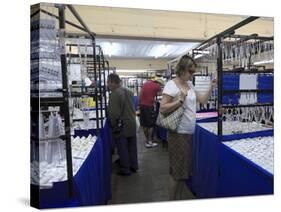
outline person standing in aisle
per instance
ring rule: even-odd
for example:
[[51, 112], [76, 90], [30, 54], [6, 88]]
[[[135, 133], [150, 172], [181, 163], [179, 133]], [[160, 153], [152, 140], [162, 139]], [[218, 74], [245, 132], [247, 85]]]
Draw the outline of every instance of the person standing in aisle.
[[108, 112], [108, 116], [114, 140], [116, 144], [120, 160], [119, 164], [120, 166], [120, 171], [117, 173], [118, 175], [127, 176], [131, 175], [131, 172], [135, 172], [138, 170], [138, 166], [136, 130], [136, 119], [134, 106], [133, 99], [133, 94], [130, 90], [126, 88], [121, 86], [121, 80], [117, 74], [111, 73], [113, 74], [108, 75], [107, 84], [109, 89], [112, 91], [109, 97]]
[[140, 125], [142, 126], [146, 140], [145, 145], [147, 148], [154, 147], [158, 145], [157, 143], [153, 143], [153, 131], [155, 124], [157, 116], [156, 111], [155, 112], [156, 105], [155, 100], [157, 95], [161, 90], [161, 86], [164, 82], [158, 77], [153, 78], [155, 79], [149, 80], [143, 84], [140, 94], [139, 102], [140, 112]]
[[216, 83], [215, 79], [210, 84], [209, 90], [204, 94], [196, 92], [192, 83], [192, 79], [196, 67], [196, 63], [192, 57], [188, 55], [184, 55], [179, 60], [175, 68], [176, 78], [168, 81], [163, 90], [163, 97], [160, 104], [160, 112], [164, 114], [169, 113], [175, 110], [179, 107], [184, 107], [184, 113], [176, 132], [168, 131], [168, 145], [170, 173], [170, 179], [169, 194], [170, 200], [182, 199], [183, 190], [185, 187], [186, 180], [189, 179], [192, 173], [192, 134], [194, 133], [196, 120], [196, 100], [203, 104], [207, 102], [211, 94], [213, 87]]

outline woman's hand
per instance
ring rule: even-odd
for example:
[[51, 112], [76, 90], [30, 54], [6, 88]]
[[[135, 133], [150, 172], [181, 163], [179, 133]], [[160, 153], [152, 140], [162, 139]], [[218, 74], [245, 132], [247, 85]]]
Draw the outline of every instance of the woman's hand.
[[213, 79], [212, 81], [211, 79], [211, 84], [212, 88], [216, 87], [217, 85], [217, 79]]
[[187, 95], [187, 91], [188, 93], [187, 89], [185, 89], [181, 88], [180, 91], [179, 100], [183, 102], [184, 102]]

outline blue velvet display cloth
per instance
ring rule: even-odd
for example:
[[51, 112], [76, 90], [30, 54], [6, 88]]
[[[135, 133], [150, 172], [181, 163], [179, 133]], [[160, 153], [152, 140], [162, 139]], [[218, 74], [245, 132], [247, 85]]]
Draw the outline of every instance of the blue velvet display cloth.
[[274, 84], [273, 75], [271, 74], [259, 74], [258, 77], [258, 89], [269, 89], [273, 90], [273, 82]]
[[[223, 90], [239, 90], [240, 82], [240, 75], [238, 74], [223, 74]], [[224, 94], [223, 97], [222, 102], [223, 100], [223, 104], [232, 104], [236, 105], [239, 103], [240, 95], [241, 94], [237, 93], [235, 94]]]
[[[240, 74], [224, 74], [223, 77], [223, 90], [227, 91], [228, 90], [239, 90], [239, 88]], [[272, 74], [258, 74], [257, 81], [257, 89], [260, 90], [273, 90], [274, 81], [273, 76]], [[229, 104], [236, 105], [239, 103], [240, 95], [239, 93], [235, 94], [224, 94], [223, 97], [223, 104]], [[258, 103], [273, 103], [273, 92], [271, 93], [263, 93], [261, 92], [257, 94], [257, 99]]]
[[220, 141], [221, 140], [227, 141], [245, 138], [261, 136], [272, 136], [274, 131], [270, 130], [236, 135], [224, 136], [219, 140], [218, 136], [197, 125], [195, 131], [193, 138], [193, 170], [192, 183], [191, 187], [197, 198], [227, 197], [228, 196], [256, 195], [263, 194], [273, 194], [273, 175], [263, 169], [229, 148]]
[[257, 165], [251, 161], [222, 143], [219, 147], [219, 180], [217, 192], [217, 197], [243, 196], [248, 195], [256, 195], [273, 194], [273, 175], [264, 169]]
[[209, 117], [211, 118], [207, 118], [196, 120], [196, 123], [200, 123], [213, 122], [217, 122], [218, 118], [216, 117]]
[[158, 138], [165, 142], [167, 141], [167, 129], [163, 128], [159, 126], [156, 126], [155, 128], [156, 134]]
[[[69, 200], [67, 186], [67, 181], [59, 182], [55, 183], [51, 189], [40, 189], [40, 207], [43, 208], [69, 207], [74, 206], [101, 205], [106, 204], [111, 198], [111, 157], [110, 153], [111, 139], [112, 141], [109, 131], [108, 124], [106, 123], [104, 128], [101, 130], [100, 135], [97, 140], [93, 147], [88, 156], [74, 177], [74, 197]], [[85, 131], [82, 132], [76, 131], [76, 135], [83, 136], [87, 137], [92, 131], [86, 131], [89, 133], [87, 135]]]
[[218, 154], [219, 144], [217, 135], [214, 134], [197, 125], [196, 126], [195, 132], [193, 136], [192, 157], [192, 183], [191, 187], [197, 198], [203, 198], [216, 197], [218, 180], [218, 167], [219, 159]]
[[239, 90], [240, 82], [240, 75], [238, 74], [223, 74], [223, 90]]
[[80, 137], [84, 137], [82, 136], [87, 137], [90, 135], [96, 135], [96, 129], [78, 129], [80, 130], [75, 129], [74, 132], [75, 137], [79, 136]]
[[[259, 74], [258, 77], [258, 89], [261, 90], [273, 90], [274, 84], [273, 75], [271, 74]], [[259, 104], [260, 103], [273, 103], [273, 92], [271, 93], [258, 93], [258, 96], [257, 96]]]
[[238, 93], [234, 94], [227, 94], [223, 95], [223, 104], [230, 105], [228, 104], [233, 105], [237, 105], [239, 104], [240, 94]]
[[133, 96], [133, 99], [135, 111], [137, 111], [138, 107], [138, 97], [137, 96]]

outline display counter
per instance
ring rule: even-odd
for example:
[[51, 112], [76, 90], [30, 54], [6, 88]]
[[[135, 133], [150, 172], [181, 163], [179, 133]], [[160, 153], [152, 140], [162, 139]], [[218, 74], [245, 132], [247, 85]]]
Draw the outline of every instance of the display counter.
[[[108, 124], [106, 123], [104, 128], [101, 130], [100, 135], [96, 141], [90, 152], [78, 171], [74, 176], [74, 195], [72, 199], [68, 197], [67, 181], [54, 182], [52, 188], [46, 189], [40, 189], [40, 208], [46, 208], [65, 207], [76, 206], [99, 205], [107, 204], [107, 203], [111, 198], [111, 157], [110, 153], [111, 139], [109, 131]], [[80, 135], [86, 136], [93, 132], [89, 130], [87, 135], [85, 131], [81, 132], [80, 133], [78, 129], [75, 136]]]
[[220, 140], [217, 135], [205, 129], [197, 124], [193, 138], [193, 170], [192, 183], [191, 187], [197, 198], [209, 198], [216, 197], [237, 196], [248, 195], [273, 194], [273, 175], [256, 164], [244, 157], [242, 155], [226, 146], [222, 141], [229, 141], [244, 138], [250, 138], [262, 136], [273, 136], [273, 130], [267, 130], [234, 135], [223, 136]]

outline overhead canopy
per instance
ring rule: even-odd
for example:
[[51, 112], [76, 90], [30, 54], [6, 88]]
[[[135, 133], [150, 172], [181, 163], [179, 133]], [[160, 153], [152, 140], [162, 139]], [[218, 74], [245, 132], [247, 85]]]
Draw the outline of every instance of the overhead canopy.
[[[140, 64], [138, 60], [148, 59], [150, 61], [134, 68], [134, 69], [152, 67], [162, 69], [166, 67], [166, 62], [188, 51], [199, 43], [217, 34], [247, 18], [247, 16], [214, 14], [206, 13], [184, 12], [157, 10], [139, 9], [95, 6], [75, 5], [73, 6], [91, 31], [96, 34], [96, 41], [102, 48], [106, 57], [116, 66], [125, 69], [133, 67], [123, 64]], [[262, 17], [236, 30], [236, 34], [247, 35], [255, 33], [261, 36], [273, 36], [273, 18], [266, 17]], [[52, 4], [41, 3], [40, 8], [48, 12], [57, 16], [59, 11]], [[68, 8], [66, 8], [65, 16], [66, 20], [76, 25], [82, 27]], [[74, 34], [87, 35], [87, 33], [66, 23], [66, 32]], [[40, 12], [41, 18], [46, 18], [50, 19], [50, 16]], [[152, 60], [161, 59], [160, 63]], [[134, 57], [135, 61], [131, 61]]]
[[[97, 37], [111, 37], [116, 38], [121, 37], [156, 39], [162, 39], [178, 41], [203, 41], [241, 21], [248, 17], [244, 16], [215, 14], [206, 13], [184, 12], [157, 10], [123, 8], [95, 6], [75, 5], [73, 6], [83, 19], [91, 31], [97, 34]], [[248, 35], [254, 32], [262, 36], [273, 36], [273, 18], [261, 18], [239, 29], [238, 33]], [[53, 13], [57, 15], [57, 11], [52, 4], [41, 4], [41, 8]], [[66, 20], [74, 23], [80, 25], [76, 19], [70, 11], [66, 8]], [[82, 31], [67, 24], [66, 28], [67, 32], [82, 33]]]

